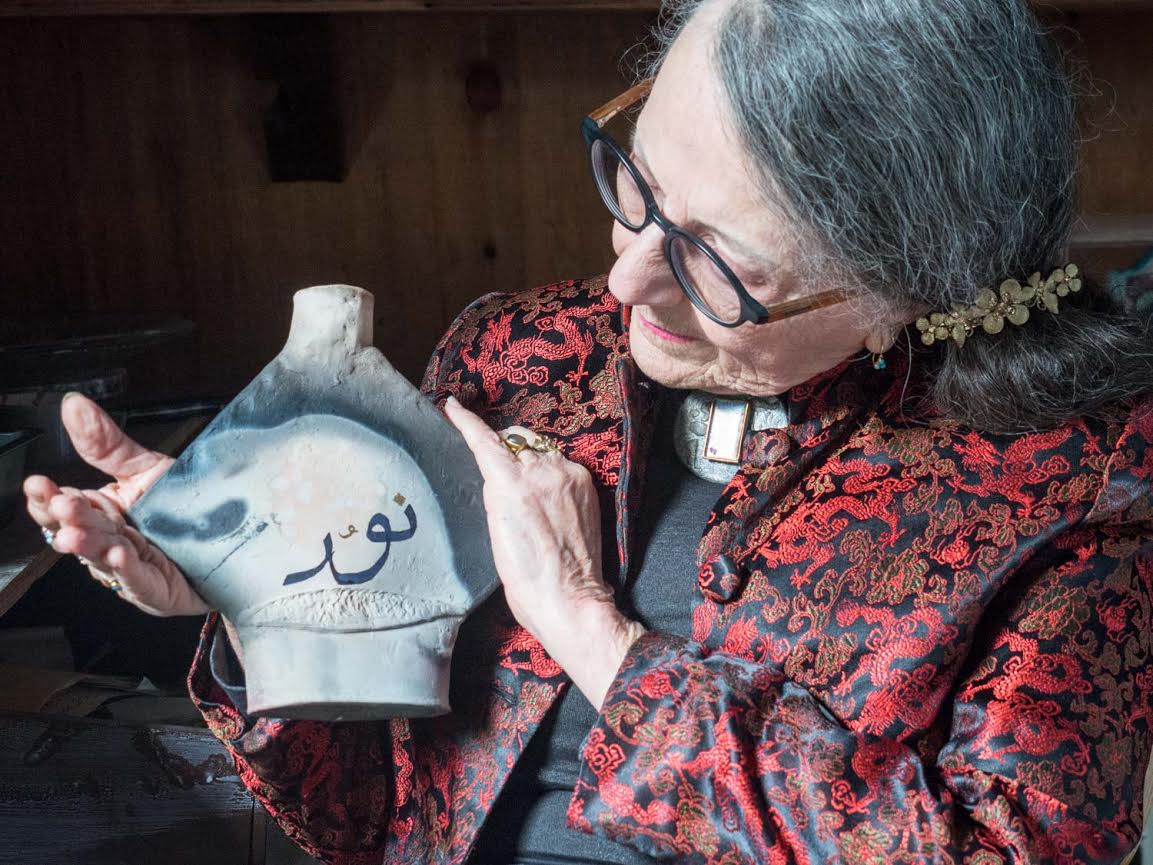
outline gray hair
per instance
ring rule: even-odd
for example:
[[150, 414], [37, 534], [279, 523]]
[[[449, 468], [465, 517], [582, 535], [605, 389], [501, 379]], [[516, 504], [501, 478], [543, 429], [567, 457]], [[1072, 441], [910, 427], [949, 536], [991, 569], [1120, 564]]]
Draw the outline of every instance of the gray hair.
[[[910, 311], [923, 305], [938, 311], [973, 303], [978, 289], [1063, 265], [1074, 209], [1077, 128], [1072, 90], [1060, 51], [1026, 0], [673, 0], [665, 3], [653, 71], [674, 39], [699, 10], [721, 3], [712, 62], [727, 97], [737, 134], [761, 171], [763, 197], [795, 227], [804, 280], [852, 282], [884, 308]], [[1151, 387], [1153, 360], [1147, 332], [1100, 297], [1087, 297], [1078, 310], [1065, 302], [1060, 316], [1037, 314], [1029, 326], [939, 349], [943, 356], [933, 389], [938, 405], [962, 422], [990, 430], [1016, 431], [1050, 426]]]

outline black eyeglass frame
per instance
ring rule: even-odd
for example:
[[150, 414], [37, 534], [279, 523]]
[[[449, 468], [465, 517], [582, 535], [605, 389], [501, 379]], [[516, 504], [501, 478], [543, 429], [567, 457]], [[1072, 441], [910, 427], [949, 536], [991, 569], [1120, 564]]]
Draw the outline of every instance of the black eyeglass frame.
[[[630, 89], [584, 118], [580, 129], [586, 143], [598, 192], [615, 220], [628, 230], [638, 233], [654, 223], [664, 231], [664, 254], [672, 272], [682, 290], [697, 309], [715, 323], [726, 328], [735, 328], [747, 322], [757, 325], [775, 322], [844, 301], [849, 295], [843, 290], [835, 289], [765, 307], [748, 292], [739, 278], [716, 251], [702, 239], [668, 220], [660, 210], [649, 185], [624, 149], [604, 130], [604, 126], [617, 115], [648, 95], [655, 79], [650, 78]], [[672, 244], [678, 237], [691, 244], [709, 259], [728, 280], [738, 299], [741, 315], [734, 321], [726, 321], [711, 309], [678, 265]], [[645, 206], [645, 220], [638, 225], [629, 222], [619, 205], [615, 191], [605, 185], [616, 182], [614, 178], [602, 178], [596, 167], [595, 147], [599, 143], [608, 148], [630, 174], [640, 193]]]

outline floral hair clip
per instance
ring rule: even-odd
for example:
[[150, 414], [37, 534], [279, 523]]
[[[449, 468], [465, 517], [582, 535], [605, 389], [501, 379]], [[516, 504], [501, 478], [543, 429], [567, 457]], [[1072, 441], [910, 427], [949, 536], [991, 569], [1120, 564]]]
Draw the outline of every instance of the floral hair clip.
[[1058, 315], [1058, 298], [1080, 291], [1083, 285], [1078, 265], [1070, 264], [1063, 268], [1057, 268], [1044, 282], [1039, 272], [1033, 274], [1025, 285], [1014, 279], [1009, 279], [1000, 284], [999, 295], [989, 288], [981, 288], [972, 306], [955, 309], [948, 313], [936, 312], [917, 320], [916, 324], [924, 344], [931, 347], [935, 342], [952, 339], [960, 348], [979, 326], [991, 336], [1000, 333], [1004, 328], [1006, 319], [1014, 325], [1024, 325], [1030, 318], [1030, 307], [1036, 307]]

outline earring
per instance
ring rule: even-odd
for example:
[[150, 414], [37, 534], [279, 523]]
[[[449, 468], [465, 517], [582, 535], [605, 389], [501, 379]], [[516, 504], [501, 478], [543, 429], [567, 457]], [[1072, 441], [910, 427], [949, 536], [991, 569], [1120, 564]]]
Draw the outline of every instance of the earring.
[[871, 353], [871, 357], [873, 368], [878, 371], [883, 370], [887, 368], [887, 362], [883, 354], [874, 352], [875, 353]]

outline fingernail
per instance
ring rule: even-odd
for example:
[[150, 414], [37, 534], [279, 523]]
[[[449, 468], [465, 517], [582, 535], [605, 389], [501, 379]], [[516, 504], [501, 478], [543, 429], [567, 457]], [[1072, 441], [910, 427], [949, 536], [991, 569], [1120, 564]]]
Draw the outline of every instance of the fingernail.
[[452, 405], [458, 407], [461, 405], [454, 395], [449, 395], [446, 401], [446, 405]]
[[66, 402], [73, 397], [80, 396], [80, 392], [74, 391], [66, 392], [62, 399], [62, 403]]

